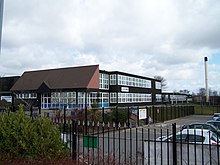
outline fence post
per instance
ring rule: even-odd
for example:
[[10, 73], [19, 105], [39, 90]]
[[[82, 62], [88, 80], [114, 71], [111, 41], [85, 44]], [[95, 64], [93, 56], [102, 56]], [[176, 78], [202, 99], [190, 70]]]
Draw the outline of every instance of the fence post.
[[136, 122], [139, 127], [139, 105], [137, 108], [137, 122]]
[[173, 143], [173, 165], [177, 165], [177, 153], [176, 138], [176, 123], [173, 123], [172, 125], [172, 129]]
[[183, 117], [184, 115], [184, 106], [182, 104], [180, 107], [180, 116]]
[[169, 120], [168, 115], [168, 108], [166, 103], [165, 114], [166, 112], [166, 119], [164, 120]]
[[87, 136], [88, 123], [88, 116], [87, 105], [85, 105], [85, 133]]
[[145, 124], [146, 126], [149, 122], [149, 116], [148, 107], [146, 105], [146, 115]]
[[66, 129], [66, 106], [64, 106], [64, 119], [63, 132], [65, 133], [66, 132], [65, 127]]
[[153, 117], [153, 123], [155, 123], [155, 117], [154, 106], [152, 106], [152, 111], [153, 115], [152, 113]]
[[119, 124], [118, 119], [118, 106], [116, 106], [116, 128], [118, 128], [118, 122]]
[[172, 109], [173, 111], [172, 105], [170, 105], [171, 117], [172, 120], [173, 118], [173, 112]]
[[177, 117], [177, 109], [175, 104], [174, 106], [174, 112], [175, 116], [174, 119], [178, 118]]
[[129, 127], [130, 121], [130, 112], [129, 107], [128, 105], [127, 114], [128, 125]]
[[161, 108], [161, 122], [162, 122], [166, 121], [164, 119], [164, 105], [162, 105]]
[[77, 137], [76, 131], [77, 133], [76, 125], [76, 121], [74, 120], [72, 120], [72, 159], [75, 160], [76, 160], [77, 153], [76, 155], [77, 147], [77, 140], [76, 135]]
[[181, 106], [177, 105], [177, 110], [178, 114], [177, 112], [177, 118], [181, 117], [180, 116], [180, 107]]
[[102, 122], [104, 122], [104, 107], [102, 107]]
[[189, 105], [186, 106], [187, 112], [187, 116], [190, 114], [189, 109]]

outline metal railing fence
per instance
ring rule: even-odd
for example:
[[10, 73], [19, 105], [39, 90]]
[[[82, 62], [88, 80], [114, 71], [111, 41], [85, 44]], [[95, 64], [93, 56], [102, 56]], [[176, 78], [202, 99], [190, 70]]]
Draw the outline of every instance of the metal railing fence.
[[[118, 122], [124, 123], [124, 122], [136, 124], [136, 123], [139, 125], [144, 124], [161, 122], [186, 116], [192, 115], [195, 113], [194, 106], [188, 105], [159, 105], [155, 106], [148, 106], [116, 107], [101, 108], [79, 109], [67, 109], [65, 106], [63, 109], [47, 110], [42, 110], [40, 111], [36, 109], [35, 110], [25, 111], [26, 114], [32, 116], [30, 117], [35, 118], [40, 115], [41, 116], [46, 116], [50, 118], [63, 118], [64, 120], [71, 119], [79, 120], [83, 120], [86, 122], [90, 120], [94, 121], [105, 122], [111, 122], [120, 123]], [[146, 112], [144, 119], [140, 117], [143, 115], [143, 110], [145, 114]]]
[[[180, 129], [182, 128], [174, 123], [171, 125], [164, 126], [155, 124], [151, 124], [133, 127], [130, 123], [119, 124], [114, 123], [94, 122], [89, 122], [70, 120], [65, 124], [65, 131], [61, 135], [62, 139], [71, 150], [70, 157], [75, 160], [76, 164], [107, 164], [111, 165], [114, 164], [118, 165], [125, 164], [141, 164], [145, 165], [158, 164], [162, 164], [167, 165], [172, 164], [220, 164], [219, 143], [214, 144], [209, 141], [209, 143], [196, 140], [188, 142], [180, 140], [175, 136]], [[167, 137], [173, 137], [172, 140], [163, 140]], [[210, 139], [212, 138], [211, 132], [209, 135]], [[196, 134], [194, 134], [195, 138]]]

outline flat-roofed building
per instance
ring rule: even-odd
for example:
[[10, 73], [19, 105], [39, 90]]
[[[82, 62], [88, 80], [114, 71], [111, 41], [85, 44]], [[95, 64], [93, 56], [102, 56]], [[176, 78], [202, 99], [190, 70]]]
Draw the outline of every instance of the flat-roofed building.
[[192, 95], [188, 93], [172, 92], [163, 92], [162, 95], [162, 102], [165, 103], [172, 104], [183, 103], [187, 103], [192, 102]]

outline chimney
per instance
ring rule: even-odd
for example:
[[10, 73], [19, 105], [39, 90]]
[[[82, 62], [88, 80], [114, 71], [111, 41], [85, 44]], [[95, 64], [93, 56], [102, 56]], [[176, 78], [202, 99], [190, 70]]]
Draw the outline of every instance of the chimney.
[[204, 58], [205, 66], [205, 79], [206, 93], [206, 102], [209, 102], [209, 94], [208, 81], [208, 68], [207, 64], [208, 62], [208, 58], [206, 57]]

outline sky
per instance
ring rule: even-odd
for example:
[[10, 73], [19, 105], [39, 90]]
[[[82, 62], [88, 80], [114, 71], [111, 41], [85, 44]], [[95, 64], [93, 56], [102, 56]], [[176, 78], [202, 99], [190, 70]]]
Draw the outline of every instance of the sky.
[[208, 57], [208, 71], [209, 87], [213, 90], [220, 91], [220, 6], [220, 0], [186, 0], [182, 1], [170, 0], [74, 0], [5, 0], [2, 33], [2, 48], [0, 58], [0, 76], [7, 76], [22, 75], [24, 71], [90, 65], [99, 64], [101, 70], [118, 71], [130, 73], [148, 77], [161, 76], [166, 79], [167, 85], [166, 91], [177, 91], [186, 89], [192, 92], [198, 92], [199, 88], [205, 88], [205, 72], [204, 57]]

